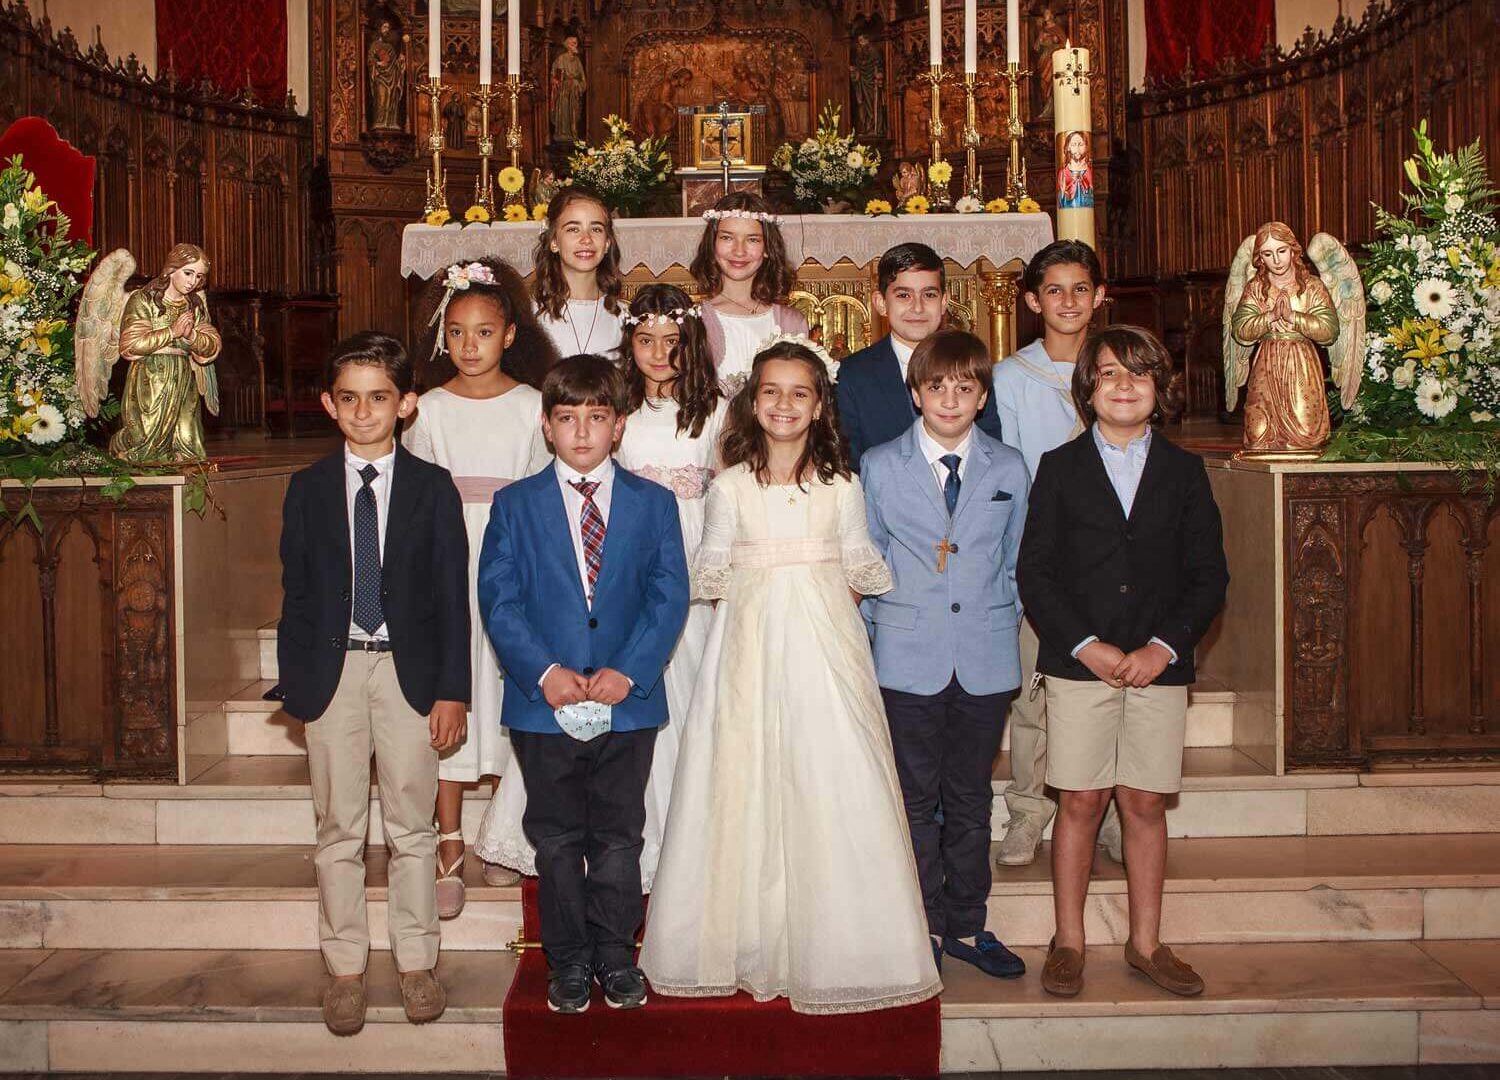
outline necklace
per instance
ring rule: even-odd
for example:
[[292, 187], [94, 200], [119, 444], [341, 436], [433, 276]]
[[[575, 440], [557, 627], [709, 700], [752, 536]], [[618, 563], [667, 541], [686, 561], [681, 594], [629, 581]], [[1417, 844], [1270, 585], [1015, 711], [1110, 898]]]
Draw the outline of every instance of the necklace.
[[580, 342], [576, 323], [572, 316], [572, 303], [589, 301], [569, 301], [565, 306], [565, 320], [569, 326], [575, 340], [575, 346], [578, 354], [587, 353], [585, 345], [591, 343], [592, 337], [602, 304], [602, 299], [591, 301], [594, 305], [594, 312], [587, 335]]
[[719, 299], [725, 303], [730, 304], [752, 317], [756, 316], [762, 313], [758, 302], [753, 301], [748, 306], [721, 293]]

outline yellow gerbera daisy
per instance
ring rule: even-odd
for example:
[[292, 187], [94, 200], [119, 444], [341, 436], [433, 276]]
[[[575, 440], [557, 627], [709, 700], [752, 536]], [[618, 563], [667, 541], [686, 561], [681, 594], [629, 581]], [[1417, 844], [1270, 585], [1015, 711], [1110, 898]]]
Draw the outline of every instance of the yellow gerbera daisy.
[[505, 222], [516, 223], [525, 222], [529, 220], [529, 214], [525, 207], [517, 204], [505, 206], [504, 215]]
[[1019, 203], [1017, 208], [1019, 213], [1039, 213], [1042, 209], [1039, 203], [1028, 197], [1022, 199]]
[[883, 199], [870, 199], [866, 204], [864, 212], [868, 215], [874, 216], [884, 214], [891, 214], [893, 209], [891, 203]]
[[935, 161], [930, 164], [928, 170], [929, 179], [935, 184], [945, 184], [951, 179], [953, 172], [952, 165], [946, 161]]
[[523, 172], [519, 168], [512, 166], [508, 166], [500, 170], [497, 178], [497, 182], [500, 189], [508, 194], [512, 194], [520, 191], [524, 185], [525, 179]]
[[449, 221], [451, 216], [449, 210], [445, 208], [440, 208], [428, 214], [424, 218], [426, 225], [439, 227], [445, 225]]
[[926, 214], [929, 209], [929, 202], [927, 198], [921, 195], [912, 195], [906, 201], [904, 207], [907, 213], [914, 214]]
[[1006, 199], [998, 197], [989, 201], [985, 205], [986, 212], [998, 214], [1010, 212], [1010, 204]]
[[464, 217], [466, 222], [475, 223], [486, 223], [491, 220], [491, 216], [488, 210], [480, 205], [476, 204], [469, 207], [465, 213]]
[[544, 202], [538, 202], [532, 207], [531, 216], [534, 221], [540, 221], [545, 219], [548, 211], [548, 204]]

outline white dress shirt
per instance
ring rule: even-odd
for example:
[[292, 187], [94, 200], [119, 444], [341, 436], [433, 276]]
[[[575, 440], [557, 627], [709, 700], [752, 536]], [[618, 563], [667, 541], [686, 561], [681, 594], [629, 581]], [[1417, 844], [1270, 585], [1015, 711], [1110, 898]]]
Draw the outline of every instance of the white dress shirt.
[[[364, 482], [359, 472], [367, 465], [373, 465], [379, 473], [370, 485], [376, 503], [378, 536], [381, 559], [383, 565], [392, 473], [395, 459], [395, 450], [377, 459], [370, 461], [356, 455], [346, 443], [345, 454], [346, 505], [352, 569], [355, 565], [355, 500]], [[389, 638], [387, 625], [383, 622], [372, 635], [352, 621], [352, 604], [349, 637], [363, 640], [368, 639], [383, 640]], [[350, 585], [351, 593], [354, 586], [353, 574], [351, 573]]]
[[906, 382], [910, 361], [916, 347], [904, 344], [893, 333], [890, 337], [890, 344], [896, 356], [903, 384]]
[[[600, 485], [594, 490], [593, 499], [607, 530], [615, 471], [613, 459], [609, 457], [588, 474], [579, 473], [558, 457], [555, 461], [555, 469], [568, 519], [570, 533], [584, 596], [591, 607], [587, 567], [581, 531], [581, 516], [584, 500], [582, 493], [571, 485], [574, 481], [594, 480]], [[545, 669], [538, 680], [538, 686], [542, 685], [552, 670], [560, 665], [555, 661]]]
[[957, 471], [960, 483], [965, 479], [973, 438], [972, 425], [961, 444], [953, 450], [949, 450], [936, 441], [928, 431], [923, 422], [918, 427], [918, 444], [931, 469], [937, 484], [940, 494], [944, 491], [948, 475], [948, 467], [939, 459], [949, 454], [958, 454], [960, 461]]

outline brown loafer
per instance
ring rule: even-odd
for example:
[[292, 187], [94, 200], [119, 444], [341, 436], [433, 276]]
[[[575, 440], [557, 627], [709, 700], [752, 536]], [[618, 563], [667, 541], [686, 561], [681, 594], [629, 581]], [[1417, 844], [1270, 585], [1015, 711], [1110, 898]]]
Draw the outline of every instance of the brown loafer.
[[1131, 942], [1127, 940], [1124, 949], [1126, 962], [1163, 989], [1181, 996], [1195, 996], [1201, 994], [1205, 987], [1202, 979], [1191, 966], [1181, 961], [1166, 944], [1159, 944], [1149, 958], [1142, 955]]
[[425, 1023], [439, 1018], [446, 1009], [446, 993], [432, 970], [404, 972], [400, 973], [400, 986], [404, 1008], [409, 1021], [415, 1024]]
[[1083, 982], [1084, 957], [1081, 951], [1067, 947], [1056, 947], [1055, 940], [1049, 943], [1048, 951], [1041, 978], [1043, 989], [1050, 994], [1063, 997], [1075, 997], [1081, 992]]
[[365, 1024], [367, 1003], [363, 975], [351, 978], [333, 978], [325, 989], [322, 1001], [322, 1013], [325, 1024], [331, 1033], [342, 1036], [357, 1034]]

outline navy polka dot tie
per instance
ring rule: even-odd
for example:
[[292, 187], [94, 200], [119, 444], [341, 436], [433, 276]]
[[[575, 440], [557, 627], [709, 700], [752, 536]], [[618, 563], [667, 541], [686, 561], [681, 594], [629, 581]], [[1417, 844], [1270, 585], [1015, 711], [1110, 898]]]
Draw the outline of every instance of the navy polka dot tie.
[[377, 504], [371, 485], [379, 474], [374, 464], [367, 464], [359, 472], [364, 483], [356, 495], [354, 510], [354, 560], [353, 622], [372, 636], [385, 621], [381, 599], [381, 559], [379, 541]]
[[959, 496], [961, 483], [958, 470], [961, 462], [960, 456], [956, 454], [947, 454], [937, 459], [949, 470], [943, 488], [944, 497], [947, 509], [951, 517], [954, 512]]

